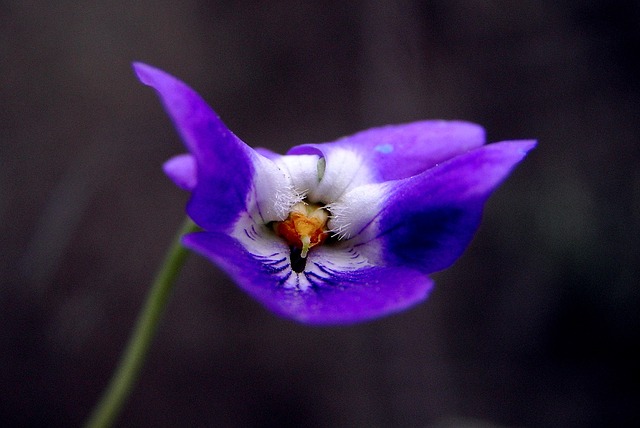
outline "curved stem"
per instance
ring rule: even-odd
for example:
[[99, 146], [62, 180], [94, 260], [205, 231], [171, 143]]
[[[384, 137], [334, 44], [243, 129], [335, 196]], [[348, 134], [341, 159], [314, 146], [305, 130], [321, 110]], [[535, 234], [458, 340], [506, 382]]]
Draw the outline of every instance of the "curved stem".
[[107, 388], [86, 424], [86, 428], [98, 428], [109, 427], [114, 423], [133, 387], [137, 379], [167, 303], [175, 281], [186, 259], [188, 252], [181, 244], [181, 238], [184, 234], [198, 230], [197, 226], [187, 218], [167, 252], [163, 263], [155, 278], [131, 336], [117, 368], [113, 375]]

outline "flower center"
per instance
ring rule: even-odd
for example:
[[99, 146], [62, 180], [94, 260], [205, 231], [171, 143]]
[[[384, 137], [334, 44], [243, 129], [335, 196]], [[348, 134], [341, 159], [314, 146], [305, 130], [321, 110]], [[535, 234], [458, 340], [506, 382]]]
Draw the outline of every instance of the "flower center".
[[290, 246], [300, 250], [300, 257], [304, 259], [311, 248], [324, 242], [329, 233], [326, 227], [328, 219], [328, 212], [321, 205], [299, 202], [293, 206], [287, 219], [283, 221], [274, 223], [274, 231], [280, 236], [285, 239]]

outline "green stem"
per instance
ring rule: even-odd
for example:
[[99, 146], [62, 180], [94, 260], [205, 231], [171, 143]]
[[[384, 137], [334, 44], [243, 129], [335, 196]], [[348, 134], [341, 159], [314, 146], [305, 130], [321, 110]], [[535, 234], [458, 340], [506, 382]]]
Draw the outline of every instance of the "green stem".
[[188, 252], [181, 244], [181, 238], [184, 234], [195, 231], [198, 227], [188, 218], [184, 223], [167, 252], [163, 263], [148, 294], [146, 301], [119, 364], [107, 388], [86, 424], [86, 428], [100, 428], [109, 427], [114, 423], [133, 387], [137, 379], [167, 303], [175, 281], [186, 259]]

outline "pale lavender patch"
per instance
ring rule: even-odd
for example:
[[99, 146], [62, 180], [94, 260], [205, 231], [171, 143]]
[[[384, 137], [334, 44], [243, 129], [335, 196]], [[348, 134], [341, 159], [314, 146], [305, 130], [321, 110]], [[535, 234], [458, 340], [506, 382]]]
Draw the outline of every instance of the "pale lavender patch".
[[168, 177], [179, 187], [184, 190], [192, 191], [196, 187], [197, 181], [197, 168], [195, 158], [189, 154], [181, 154], [183, 155], [178, 155], [170, 159], [163, 164], [163, 170]]
[[395, 147], [391, 144], [387, 143], [383, 144], [380, 144], [374, 147], [374, 150], [383, 154], [389, 154], [393, 152], [394, 148]]

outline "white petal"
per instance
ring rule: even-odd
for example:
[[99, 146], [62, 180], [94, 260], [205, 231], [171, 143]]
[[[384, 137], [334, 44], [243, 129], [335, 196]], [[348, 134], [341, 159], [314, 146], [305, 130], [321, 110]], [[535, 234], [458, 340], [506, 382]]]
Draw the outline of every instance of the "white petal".
[[338, 239], [348, 239], [353, 238], [363, 233], [366, 228], [374, 227], [373, 223], [376, 217], [380, 212], [387, 194], [387, 183], [375, 183], [373, 184], [368, 184], [357, 187], [344, 194], [337, 200], [331, 203], [328, 208], [331, 213], [331, 217], [328, 223], [328, 227]]
[[302, 199], [301, 195], [295, 190], [290, 177], [275, 164], [274, 161], [268, 159], [261, 155], [256, 154], [254, 161], [255, 174], [253, 183], [254, 189], [253, 193], [249, 195], [248, 207], [251, 214], [257, 222], [264, 224], [274, 221], [280, 221], [286, 219], [290, 211], [291, 207]]
[[293, 188], [298, 194], [303, 195], [316, 188], [320, 180], [318, 173], [318, 167], [319, 155], [284, 155], [274, 161], [290, 178]]
[[347, 192], [361, 185], [373, 182], [372, 174], [360, 155], [350, 150], [339, 148], [335, 148], [324, 153], [326, 157], [322, 158], [317, 155], [286, 155], [279, 158], [275, 161], [278, 166], [289, 175], [294, 188], [299, 193], [304, 194], [309, 202], [331, 204]]
[[324, 175], [317, 185], [309, 191], [308, 197], [311, 202], [323, 202], [329, 204], [335, 202], [343, 195], [353, 189], [364, 184], [374, 182], [372, 172], [368, 169], [361, 156], [354, 152], [346, 149], [339, 148], [335, 148], [326, 152]]

